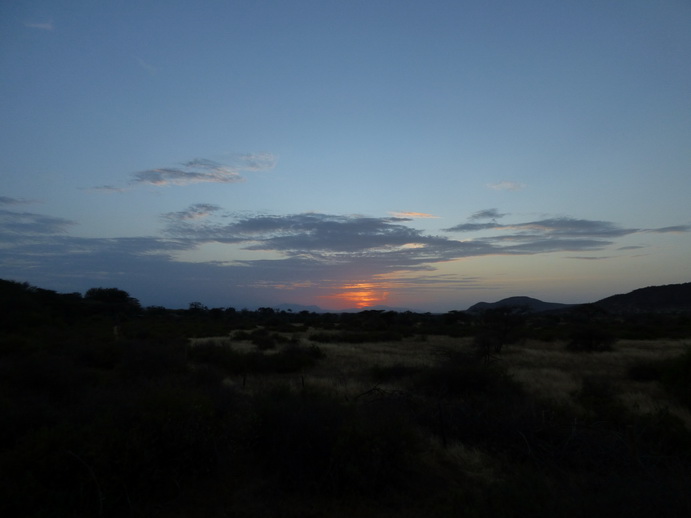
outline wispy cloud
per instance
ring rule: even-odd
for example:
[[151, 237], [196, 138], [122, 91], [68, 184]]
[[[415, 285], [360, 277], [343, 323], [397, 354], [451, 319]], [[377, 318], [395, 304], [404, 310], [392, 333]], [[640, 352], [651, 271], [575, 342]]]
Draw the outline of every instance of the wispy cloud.
[[178, 167], [154, 169], [137, 172], [132, 175], [132, 184], [145, 184], [157, 186], [180, 185], [186, 185], [205, 182], [218, 183], [234, 183], [244, 181], [241, 171], [252, 172], [271, 170], [276, 164], [276, 157], [268, 152], [261, 154], [248, 154], [236, 155], [232, 163], [224, 164], [211, 160], [199, 158], [187, 162]]
[[536, 236], [563, 237], [582, 237], [605, 238], [619, 237], [641, 231], [637, 229], [622, 228], [610, 222], [603, 221], [579, 219], [564, 217], [559, 217], [527, 222], [507, 224], [501, 224], [496, 222], [484, 223], [464, 223], [443, 230], [450, 232], [471, 232], [483, 230], [497, 230], [512, 231], [511, 237], [515, 239], [520, 238], [527, 238], [531, 239]]
[[[474, 238], [474, 242], [481, 242], [494, 247], [495, 253], [499, 251], [510, 254], [532, 254], [571, 251], [587, 251], [600, 250], [614, 243], [615, 239], [634, 234], [647, 232], [660, 233], [676, 232], [691, 232], [691, 227], [682, 225], [650, 229], [642, 229], [621, 227], [612, 222], [564, 217], [558, 217], [532, 221], [512, 223], [498, 223], [494, 221], [483, 223], [472, 222], [476, 219], [475, 214], [466, 222], [443, 230], [447, 232], [460, 233], [483, 232], [482, 237]], [[620, 250], [640, 248], [641, 247], [624, 247]]]
[[0, 196], [0, 205], [15, 205], [28, 204], [35, 203], [35, 201], [21, 198], [16, 198], [4, 196]]
[[501, 182], [487, 184], [487, 187], [494, 190], [501, 190], [516, 191], [524, 189], [527, 185], [510, 181], [499, 181]]
[[42, 22], [28, 22], [24, 23], [24, 27], [30, 28], [50, 31], [54, 29], [53, 21], [51, 19], [50, 21]]
[[432, 214], [425, 213], [419, 212], [390, 212], [391, 215], [398, 218], [411, 219], [436, 219], [440, 217]]
[[[247, 250], [276, 252], [286, 257], [323, 264], [354, 264], [369, 268], [372, 273], [396, 270], [416, 270], [426, 268], [435, 263], [469, 257], [489, 255], [518, 255], [573, 251], [588, 251], [601, 250], [612, 244], [614, 239], [638, 232], [638, 229], [622, 228], [610, 222], [570, 218], [555, 218], [509, 224], [487, 223], [466, 223], [447, 229], [447, 232], [492, 231], [496, 233], [469, 240], [459, 240], [429, 235], [403, 224], [408, 220], [395, 217], [380, 218], [313, 213], [305, 213], [279, 216], [258, 215], [223, 221], [212, 217], [219, 207], [199, 205], [180, 212], [166, 215], [168, 235], [177, 239], [195, 240], [199, 243], [212, 241], [239, 245]], [[502, 215], [497, 211], [487, 211], [485, 216]]]
[[236, 167], [230, 167], [214, 162], [206, 160], [195, 159], [182, 165], [180, 168], [163, 168], [141, 171], [133, 174], [132, 184], [146, 184], [158, 186], [177, 185], [186, 185], [203, 182], [222, 183], [234, 183], [244, 180]]
[[485, 230], [492, 230], [499, 229], [504, 227], [500, 225], [495, 222], [489, 222], [487, 223], [467, 223], [459, 224], [449, 228], [441, 229], [447, 232], [473, 232]]
[[568, 259], [581, 260], [590, 261], [594, 261], [605, 260], [613, 258], [612, 256], [570, 256], [566, 258]]
[[479, 220], [483, 220], [487, 219], [494, 220], [499, 219], [507, 215], [506, 213], [500, 213], [497, 209], [493, 208], [491, 209], [486, 209], [478, 211], [472, 214], [468, 219], [472, 221]]
[[[590, 261], [607, 259], [609, 248], [619, 238], [648, 231], [621, 227], [612, 222], [562, 217], [499, 224], [495, 221], [482, 221], [506, 216], [494, 208], [472, 214], [467, 222], [447, 230], [451, 232], [481, 231], [478, 238], [460, 240], [447, 236], [431, 235], [414, 227], [411, 218], [329, 214], [312, 212], [280, 215], [254, 214], [232, 214], [215, 204], [197, 203], [178, 211], [162, 214], [163, 236], [127, 238], [97, 238], [75, 237], [68, 234], [74, 223], [66, 219], [20, 211], [0, 210], [0, 265], [4, 275], [33, 282], [48, 279], [66, 278], [72, 283], [90, 283], [87, 287], [108, 282], [128, 289], [128, 282], [157, 296], [180, 297], [183, 292], [191, 300], [215, 296], [215, 300], [227, 300], [228, 293], [239, 293], [244, 304], [252, 304], [255, 296], [266, 302], [274, 288], [325, 294], [339, 286], [369, 283], [372, 289], [414, 291], [477, 288], [484, 282], [476, 278], [442, 274], [436, 271], [437, 264], [466, 258], [499, 255], [531, 255], [558, 252], [571, 252], [570, 258]], [[215, 260], [188, 262], [178, 255], [183, 252], [192, 252], [207, 244], [224, 247], [225, 252]], [[0, 198], [0, 202], [10, 206], [18, 201], [13, 198]], [[659, 229], [685, 229], [683, 225]]]
[[158, 72], [158, 68], [154, 66], [142, 59], [138, 57], [136, 58], [135, 58], [140, 67], [145, 70], [148, 74], [153, 75], [154, 75]]
[[646, 229], [645, 232], [660, 233], [685, 233], [691, 231], [691, 226], [687, 225], [677, 225], [675, 226], [671, 226], [654, 229]]
[[0, 210], [0, 239], [4, 238], [2, 237], [16, 239], [17, 235], [53, 234], [66, 232], [69, 227], [76, 223], [66, 219], [25, 212], [19, 212], [4, 210]]
[[[355, 266], [373, 273], [389, 271], [393, 269], [414, 269], [427, 268], [426, 264], [462, 257], [491, 253], [491, 245], [478, 242], [466, 243], [441, 237], [425, 235], [422, 231], [404, 225], [405, 220], [395, 217], [381, 218], [313, 213], [303, 213], [282, 216], [260, 215], [238, 218], [228, 222], [205, 218], [202, 222], [178, 217], [168, 218], [167, 235], [179, 239], [195, 240], [200, 243], [213, 241], [221, 243], [236, 244], [247, 250], [279, 253], [287, 259], [322, 265]], [[281, 261], [272, 260], [273, 266], [278, 265]]]
[[93, 192], [116, 193], [122, 193], [127, 192], [131, 190], [131, 188], [123, 187], [118, 187], [110, 185], [100, 185], [102, 186], [97, 186], [81, 189], [83, 190]]
[[168, 220], [179, 221], [198, 220], [206, 217], [221, 209], [218, 205], [199, 203], [190, 206], [190, 207], [182, 211], [172, 212], [164, 214], [163, 218]]
[[389, 289], [397, 289], [409, 291], [424, 290], [431, 288], [445, 290], [475, 289], [486, 285], [486, 281], [479, 277], [475, 276], [465, 276], [454, 274], [422, 274], [418, 273], [413, 276], [400, 276], [384, 275], [374, 276], [371, 281]]
[[257, 153], [253, 154], [241, 154], [231, 155], [227, 163], [221, 163], [213, 160], [198, 158], [191, 160], [174, 167], [165, 167], [141, 171], [131, 174], [130, 187], [121, 187], [106, 185], [92, 187], [87, 190], [99, 192], [125, 192], [134, 187], [145, 185], [158, 187], [173, 186], [182, 186], [199, 183], [235, 183], [244, 181], [243, 172], [253, 172], [268, 171], [275, 167], [277, 160], [276, 156], [270, 153]]

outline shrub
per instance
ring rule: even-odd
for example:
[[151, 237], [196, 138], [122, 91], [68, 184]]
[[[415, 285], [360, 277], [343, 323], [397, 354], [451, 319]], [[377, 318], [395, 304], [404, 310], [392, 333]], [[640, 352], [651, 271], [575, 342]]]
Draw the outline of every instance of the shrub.
[[165, 376], [182, 372], [186, 369], [185, 358], [185, 340], [128, 340], [116, 344], [121, 350], [121, 358], [117, 368], [122, 376], [128, 378], [149, 378], [153, 376]]
[[436, 365], [421, 371], [413, 380], [414, 388], [426, 394], [443, 397], [454, 397], [478, 394], [495, 396], [512, 394], [520, 392], [520, 386], [514, 381], [510, 377], [503, 366], [495, 364], [489, 364], [476, 355], [464, 352], [450, 351], [443, 351], [440, 360]]
[[645, 360], [639, 360], [629, 366], [627, 373], [629, 378], [635, 381], [644, 382], [658, 381], [661, 379], [663, 372], [663, 365], [661, 361]]
[[291, 344], [286, 347], [279, 353], [266, 357], [272, 372], [285, 373], [297, 372], [305, 368], [313, 366], [318, 360], [324, 357], [324, 354], [318, 346], [314, 345], [307, 347]]
[[616, 337], [609, 331], [601, 327], [588, 326], [586, 327], [579, 327], [573, 330], [570, 337], [570, 340], [567, 345], [567, 349], [571, 351], [599, 352], [612, 350], [613, 346], [616, 341]]
[[319, 494], [376, 494], [384, 488], [400, 487], [405, 481], [404, 473], [415, 465], [416, 454], [421, 450], [420, 437], [404, 410], [393, 400], [381, 399], [373, 402], [349, 403], [338, 397], [308, 389], [296, 392], [282, 385], [258, 396], [256, 406], [257, 416], [256, 427], [253, 433], [256, 438], [255, 451], [263, 469], [271, 477], [275, 477], [280, 489]]
[[305, 347], [294, 343], [290, 343], [278, 352], [271, 354], [264, 354], [260, 352], [249, 352], [245, 353], [234, 350], [227, 346], [208, 343], [194, 346], [189, 349], [189, 358], [193, 361], [217, 367], [231, 374], [262, 373], [286, 373], [297, 372], [305, 368], [313, 366], [317, 361], [324, 356], [320, 348], [316, 345]]
[[310, 340], [322, 343], [366, 343], [388, 341], [402, 341], [402, 334], [392, 331], [344, 331], [336, 333], [326, 333], [324, 332], [314, 333], [309, 336]]
[[373, 380], [379, 382], [386, 382], [404, 378], [408, 378], [421, 372], [422, 367], [413, 365], [407, 365], [400, 363], [394, 363], [396, 364], [386, 366], [374, 365], [370, 370], [370, 374]]
[[662, 382], [666, 389], [676, 397], [678, 401], [687, 407], [691, 409], [691, 347], [685, 353], [678, 357], [667, 361], [662, 376]]
[[214, 366], [232, 374], [240, 374], [247, 371], [248, 355], [234, 350], [230, 347], [223, 345], [219, 345], [212, 343], [205, 343], [190, 347], [188, 350], [188, 359], [192, 361]]
[[477, 356], [486, 362], [493, 360], [495, 355], [501, 352], [503, 345], [501, 336], [497, 333], [490, 331], [483, 331], [475, 335], [472, 345]]
[[252, 338], [252, 343], [256, 346], [259, 351], [264, 351], [271, 350], [276, 348], [276, 342], [274, 338], [270, 336], [257, 336]]

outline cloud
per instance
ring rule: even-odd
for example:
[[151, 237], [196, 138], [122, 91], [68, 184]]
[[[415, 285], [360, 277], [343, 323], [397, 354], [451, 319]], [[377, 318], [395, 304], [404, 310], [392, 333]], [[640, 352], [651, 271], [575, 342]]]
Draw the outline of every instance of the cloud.
[[553, 236], [568, 237], [579, 237], [583, 236], [598, 237], [619, 237], [633, 233], [638, 231], [638, 229], [628, 229], [619, 227], [613, 223], [604, 221], [578, 219], [566, 217], [560, 217], [510, 225], [505, 227], [513, 230], [522, 231], [536, 231], [540, 233]]
[[211, 204], [198, 203], [190, 206], [189, 208], [182, 211], [166, 213], [162, 218], [174, 221], [182, 221], [202, 219], [220, 210], [221, 207]]
[[389, 275], [381, 276], [375, 276], [368, 281], [379, 285], [383, 288], [390, 289], [399, 289], [407, 292], [419, 290], [426, 290], [432, 287], [436, 290], [449, 290], [454, 291], [462, 289], [476, 289], [485, 285], [485, 281], [481, 278], [476, 276], [463, 276], [455, 274], [421, 274], [417, 273], [414, 277], [410, 276], [393, 276]]
[[[401, 224], [401, 218], [371, 218], [360, 216], [347, 216], [316, 213], [302, 213], [282, 216], [260, 215], [241, 218], [229, 223], [205, 223], [201, 225], [195, 225], [176, 217], [172, 219], [167, 229], [168, 234], [178, 237], [192, 237], [196, 239], [231, 243], [246, 242], [248, 249], [285, 251], [294, 254], [334, 253], [387, 249], [427, 240], [417, 231]], [[187, 211], [195, 212], [194, 206]]]
[[44, 22], [30, 22], [24, 23], [24, 27], [31, 28], [50, 31], [54, 29], [53, 21], [51, 19], [50, 21]]
[[198, 183], [235, 183], [244, 181], [243, 172], [252, 172], [267, 171], [275, 167], [277, 160], [276, 156], [270, 153], [258, 153], [254, 154], [241, 154], [231, 155], [226, 164], [203, 158], [197, 158], [183, 163], [176, 167], [167, 167], [152, 169], [136, 172], [131, 175], [130, 188], [105, 185], [92, 187], [87, 190], [101, 192], [125, 192], [136, 186], [146, 185], [160, 187], [175, 185], [182, 186]]
[[34, 203], [34, 201], [25, 199], [8, 197], [6, 196], [0, 196], [0, 205], [14, 205], [29, 204]]
[[26, 212], [19, 212], [4, 210], [0, 210], [0, 239], [5, 238], [15, 239], [19, 236], [25, 235], [48, 234], [64, 233], [74, 222], [65, 219]]
[[531, 255], [546, 253], [550, 253], [572, 251], [592, 251], [601, 250], [614, 242], [597, 239], [557, 239], [548, 237], [544, 238], [535, 235], [525, 236], [513, 236], [509, 235], [481, 240], [497, 247], [497, 252], [512, 255], [526, 254]]
[[208, 164], [200, 164], [197, 160], [183, 165], [183, 168], [164, 168], [141, 171], [133, 174], [132, 184], [146, 184], [158, 186], [177, 185], [186, 185], [205, 182], [220, 183], [234, 183], [243, 181], [243, 177], [239, 173], [237, 169], [224, 166], [217, 164], [212, 165]]
[[691, 231], [691, 226], [687, 225], [679, 225], [675, 226], [671, 226], [654, 229], [646, 229], [645, 232], [660, 233], [685, 233]]
[[500, 213], [497, 209], [491, 208], [493, 209], [487, 209], [478, 211], [472, 214], [468, 219], [471, 220], [478, 220], [489, 219], [494, 220], [499, 219], [507, 215], [506, 213]]
[[[184, 296], [187, 300], [212, 300], [214, 304], [275, 304], [275, 289], [292, 289], [310, 298], [358, 282], [368, 283], [380, 290], [415, 291], [478, 288], [482, 281], [475, 278], [436, 273], [437, 264], [466, 258], [499, 255], [529, 255], [572, 251], [572, 258], [588, 260], [606, 259], [605, 253], [588, 256], [582, 253], [605, 250], [620, 237], [644, 231], [620, 227], [612, 222], [561, 217], [501, 224], [480, 219], [504, 216], [493, 208], [473, 214], [468, 222], [451, 228], [458, 232], [473, 230], [482, 232], [481, 237], [459, 240], [446, 235], [432, 235], [413, 227], [410, 219], [395, 217], [375, 217], [307, 212], [281, 215], [257, 214], [232, 214], [215, 204], [197, 203], [181, 210], [160, 215], [165, 229], [161, 236], [108, 238], [75, 237], [67, 233], [74, 223], [65, 219], [27, 212], [0, 210], [0, 266], [4, 277], [41, 283], [47, 280], [46, 286], [55, 290], [63, 281], [67, 290], [109, 284], [149, 296], [147, 303], [172, 304]], [[190, 253], [206, 245], [215, 251], [224, 250], [217, 260], [190, 261]], [[0, 200], [7, 205], [16, 203], [14, 198]]]
[[583, 260], [592, 261], [596, 261], [610, 259], [613, 257], [611, 256], [571, 256], [566, 258], [568, 259]]
[[103, 185], [101, 186], [96, 186], [88, 188], [82, 189], [88, 191], [95, 192], [118, 193], [122, 193], [127, 192], [131, 190], [130, 188], [125, 188], [108, 185]]
[[132, 175], [132, 184], [145, 184], [158, 186], [179, 185], [186, 185], [205, 182], [218, 183], [235, 183], [244, 181], [244, 177], [240, 173], [244, 171], [253, 172], [270, 170], [275, 166], [276, 160], [274, 155], [267, 153], [261, 154], [250, 154], [236, 155], [232, 163], [224, 164], [211, 160], [198, 158], [187, 162], [176, 168], [164, 168], [141, 171]]
[[501, 190], [516, 191], [524, 189], [527, 185], [514, 182], [506, 181], [502, 181], [500, 182], [487, 184], [487, 187], [494, 190]]
[[440, 217], [431, 214], [418, 212], [391, 212], [390, 214], [396, 218], [411, 219], [436, 219]]
[[[375, 218], [356, 215], [351, 216], [316, 213], [302, 213], [281, 216], [259, 215], [236, 218], [229, 222], [208, 218], [198, 221], [176, 217], [167, 219], [166, 234], [177, 239], [190, 239], [199, 243], [212, 242], [241, 245], [245, 250], [279, 253], [286, 259], [298, 260], [313, 265], [354, 265], [374, 273], [400, 269], [424, 269], [430, 263], [475, 255], [490, 253], [491, 245], [479, 242], [463, 242], [441, 237], [425, 235], [421, 231], [404, 225], [405, 220], [393, 217]], [[272, 260], [274, 267], [280, 261]]]
[[[414, 271], [428, 269], [436, 263], [464, 258], [491, 255], [520, 255], [572, 251], [587, 251], [600, 250], [613, 243], [613, 239], [637, 232], [636, 229], [621, 228], [609, 222], [567, 218], [556, 218], [502, 225], [495, 223], [464, 223], [446, 231], [462, 231], [501, 230], [501, 234], [460, 241], [444, 237], [429, 235], [403, 224], [409, 220], [393, 217], [381, 218], [313, 213], [305, 213], [279, 216], [269, 215], [257, 215], [222, 221], [212, 218], [217, 207], [212, 211], [193, 206], [186, 210], [166, 215], [167, 224], [166, 233], [173, 238], [194, 240], [198, 243], [213, 242], [239, 245], [246, 250], [281, 254], [283, 260], [271, 259], [272, 267], [291, 258], [291, 267], [295, 267], [298, 260], [301, 264], [346, 266], [355, 264], [373, 274], [395, 271]], [[243, 264], [256, 266], [261, 263], [249, 261]]]
[[466, 223], [457, 225], [443, 230], [450, 232], [471, 232], [483, 230], [505, 230], [512, 231], [511, 239], [534, 239], [538, 236], [549, 237], [583, 237], [608, 238], [619, 237], [641, 231], [637, 229], [622, 228], [610, 222], [603, 221], [579, 219], [564, 217], [560, 217], [512, 224], [500, 224], [495, 222], [487, 223]]
[[503, 227], [494, 222], [489, 223], [466, 223], [457, 225], [443, 230], [447, 232], [472, 232], [484, 230], [498, 229]]
[[158, 68], [148, 63], [142, 59], [138, 57], [137, 56], [136, 60], [140, 67], [145, 70], [145, 71], [151, 75], [155, 75], [158, 71]]

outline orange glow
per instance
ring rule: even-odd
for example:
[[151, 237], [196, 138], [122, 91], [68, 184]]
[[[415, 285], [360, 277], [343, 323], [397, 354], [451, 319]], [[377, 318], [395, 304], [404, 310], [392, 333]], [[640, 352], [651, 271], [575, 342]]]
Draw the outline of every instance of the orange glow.
[[363, 308], [384, 303], [388, 298], [389, 292], [382, 290], [379, 286], [369, 283], [357, 283], [353, 284], [347, 284], [340, 287], [341, 292], [333, 295], [323, 296], [325, 298], [338, 301], [345, 308], [352, 307], [359, 308]]

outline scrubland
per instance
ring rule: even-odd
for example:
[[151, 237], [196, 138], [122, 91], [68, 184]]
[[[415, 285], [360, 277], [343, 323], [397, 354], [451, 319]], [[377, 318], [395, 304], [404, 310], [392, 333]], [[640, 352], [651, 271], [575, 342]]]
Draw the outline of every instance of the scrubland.
[[215, 312], [201, 308], [172, 312], [158, 309], [117, 314], [88, 305], [89, 311], [44, 315], [40, 328], [34, 325], [37, 313], [7, 320], [0, 336], [0, 512], [1, 516], [52, 517], [123, 516], [202, 517], [385, 517], [471, 517], [691, 516], [691, 343], [676, 326], [672, 337], [632, 338], [633, 328], [616, 327], [605, 319], [585, 324], [604, 339], [576, 348], [568, 333], [584, 329], [584, 322], [563, 317], [552, 327], [529, 320], [481, 320], [456, 313], [442, 316], [366, 312], [356, 315], [292, 315], [270, 312]]

